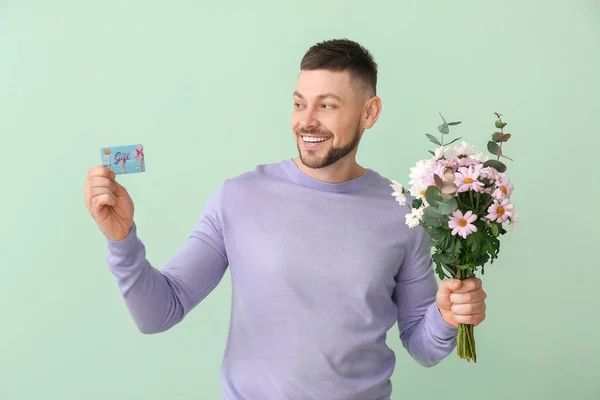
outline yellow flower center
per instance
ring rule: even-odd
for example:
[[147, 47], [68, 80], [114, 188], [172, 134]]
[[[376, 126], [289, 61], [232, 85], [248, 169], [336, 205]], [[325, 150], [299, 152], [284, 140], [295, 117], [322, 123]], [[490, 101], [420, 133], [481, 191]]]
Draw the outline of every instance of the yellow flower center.
[[507, 190], [505, 186], [500, 186], [499, 188], [501, 192], [505, 195], [507, 194]]
[[468, 223], [466, 219], [459, 219], [458, 224], [461, 227], [466, 227]]
[[504, 207], [502, 206], [498, 206], [497, 209], [497, 214], [500, 215], [504, 215], [505, 211]]
[[425, 196], [425, 190], [423, 190], [420, 192], [421, 196]]
[[464, 180], [464, 183], [467, 184], [471, 184], [475, 181], [472, 178], [468, 177], [467, 176]]

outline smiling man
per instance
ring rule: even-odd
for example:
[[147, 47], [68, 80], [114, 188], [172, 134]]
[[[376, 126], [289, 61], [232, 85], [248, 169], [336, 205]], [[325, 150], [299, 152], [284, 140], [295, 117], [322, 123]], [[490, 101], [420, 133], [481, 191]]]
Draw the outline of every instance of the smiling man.
[[117, 280], [125, 302], [138, 328], [145, 334], [164, 332], [177, 324], [215, 288], [229, 267], [232, 281], [232, 304], [229, 334], [221, 370], [224, 400], [284, 399], [373, 400], [390, 399], [396, 356], [386, 343], [387, 332], [398, 323], [401, 342], [413, 359], [427, 367], [436, 365], [455, 349], [458, 322], [479, 325], [485, 318], [485, 293], [478, 278], [465, 281], [445, 280], [438, 287], [431, 261], [428, 235], [419, 227], [410, 230], [404, 222], [405, 212], [391, 195], [390, 180], [356, 162], [356, 155], [362, 134], [376, 123], [383, 107], [376, 93], [377, 67], [370, 53], [355, 41], [331, 40], [316, 44], [304, 56], [294, 95], [291, 128], [299, 153], [297, 158], [259, 165], [253, 170], [227, 180], [208, 201], [183, 247], [160, 270], [149, 262], [135, 223], [133, 202], [126, 189], [115, 180], [115, 175], [103, 167], [90, 168], [85, 189], [85, 204], [108, 242], [107, 264]]

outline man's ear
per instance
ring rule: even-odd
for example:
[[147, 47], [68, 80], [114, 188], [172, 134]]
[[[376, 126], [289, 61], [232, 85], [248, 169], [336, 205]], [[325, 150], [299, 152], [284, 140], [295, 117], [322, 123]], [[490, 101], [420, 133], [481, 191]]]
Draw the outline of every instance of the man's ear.
[[372, 127], [377, 121], [381, 112], [382, 108], [382, 104], [381, 100], [378, 96], [374, 96], [369, 99], [365, 105], [363, 121], [363, 128], [368, 129]]

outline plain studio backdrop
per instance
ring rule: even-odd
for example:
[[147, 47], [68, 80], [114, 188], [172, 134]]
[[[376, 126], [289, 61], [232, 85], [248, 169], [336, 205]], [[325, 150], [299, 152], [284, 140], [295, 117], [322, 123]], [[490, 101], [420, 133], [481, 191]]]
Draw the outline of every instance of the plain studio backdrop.
[[134, 198], [139, 232], [152, 263], [160, 268], [184, 243], [209, 195], [226, 179], [262, 164], [298, 155], [289, 125], [293, 92], [302, 55], [314, 42], [343, 36], [360, 42], [372, 51], [380, 67], [379, 90], [384, 109], [377, 125], [365, 134], [359, 150], [359, 162], [407, 185], [409, 168], [432, 147], [424, 134], [436, 134], [440, 111], [447, 119], [464, 121], [450, 132], [484, 149], [494, 129], [495, 112], [502, 113], [512, 137], [504, 148], [510, 157], [508, 173], [515, 186], [513, 200], [521, 218], [516, 230], [502, 237], [501, 256], [482, 277], [488, 296], [487, 320], [476, 329], [478, 364], [463, 362], [454, 353], [434, 368], [422, 368], [403, 350], [395, 327], [387, 337], [398, 358], [393, 380], [394, 399], [600, 399], [598, 219], [599, 214], [598, 154], [600, 147], [600, 1], [576, 1], [302, 1], [116, 1], [88, 2], [58, 0], [50, 2], [0, 1], [0, 129], [3, 166], [0, 233], [0, 263], [3, 285], [0, 294], [0, 400], [220, 399], [219, 370], [228, 329], [231, 288], [228, 271], [218, 288], [179, 325], [166, 333], [145, 336], [136, 329], [105, 263], [105, 241], [82, 203], [87, 169], [101, 163], [99, 147], [142, 143], [146, 150], [147, 173], [118, 177]]

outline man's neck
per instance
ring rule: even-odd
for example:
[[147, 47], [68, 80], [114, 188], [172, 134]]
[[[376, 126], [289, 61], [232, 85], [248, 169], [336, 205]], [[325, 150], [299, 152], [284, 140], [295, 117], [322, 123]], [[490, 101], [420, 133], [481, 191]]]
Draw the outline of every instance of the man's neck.
[[341, 160], [327, 167], [316, 169], [310, 168], [303, 164], [300, 158], [297, 157], [293, 159], [294, 162], [302, 172], [311, 177], [320, 181], [328, 183], [341, 183], [358, 178], [368, 171], [353, 160], [349, 160], [345, 162]]

